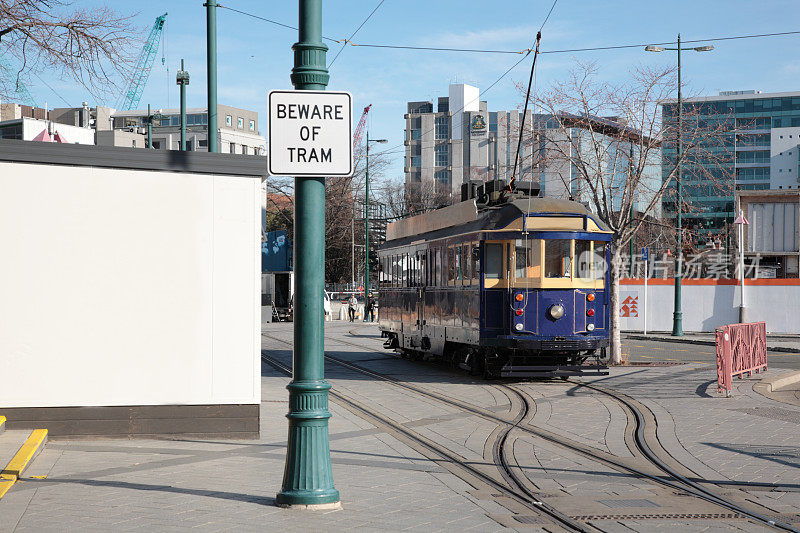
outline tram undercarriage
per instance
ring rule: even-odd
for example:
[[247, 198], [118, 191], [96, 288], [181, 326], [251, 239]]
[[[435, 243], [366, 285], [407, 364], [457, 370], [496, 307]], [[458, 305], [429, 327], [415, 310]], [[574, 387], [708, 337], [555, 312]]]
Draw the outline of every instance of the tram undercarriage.
[[[392, 349], [403, 357], [414, 360], [427, 360], [440, 362], [451, 367], [465, 370], [471, 375], [481, 376], [486, 379], [499, 378], [567, 378], [571, 376], [597, 376], [608, 375], [607, 356], [607, 341], [603, 340], [593, 343], [593, 347], [586, 349], [543, 349], [539, 343], [537, 348], [527, 347], [476, 346], [447, 342], [441, 355], [424, 349], [418, 350], [402, 347], [396, 333], [382, 332], [388, 339], [384, 344], [385, 348]], [[535, 341], [541, 343], [559, 341]]]

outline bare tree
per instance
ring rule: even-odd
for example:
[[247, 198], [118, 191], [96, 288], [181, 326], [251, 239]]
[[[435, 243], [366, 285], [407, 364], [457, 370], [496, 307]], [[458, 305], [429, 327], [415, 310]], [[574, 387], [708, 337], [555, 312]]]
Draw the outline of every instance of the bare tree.
[[[546, 195], [551, 195], [554, 184], [560, 182], [564, 195], [585, 203], [607, 224], [612, 232], [611, 299], [611, 361], [618, 364], [621, 360], [619, 309], [619, 289], [620, 267], [626, 243], [649, 222], [660, 219], [662, 202], [675, 208], [674, 185], [679, 167], [684, 168], [682, 182], [709, 188], [709, 195], [732, 194], [732, 177], [718, 173], [724, 158], [731, 157], [732, 151], [717, 149], [725, 145], [723, 132], [728, 132], [726, 120], [685, 112], [681, 135], [683, 151], [676, 153], [677, 126], [673, 117], [662, 115], [662, 104], [677, 93], [675, 70], [671, 68], [634, 67], [626, 83], [616, 85], [599, 81], [595, 65], [578, 63], [565, 81], [556, 83], [532, 102], [541, 109], [543, 123], [536, 133], [545, 139], [545, 150], [536, 163], [544, 166], [549, 177], [545, 186]], [[685, 213], [693, 206], [684, 204], [681, 211]]]
[[[366, 174], [366, 160], [363, 146], [357, 148], [354, 154], [354, 172], [352, 177], [331, 177], [326, 179], [325, 247], [326, 281], [333, 283], [350, 281], [351, 273], [354, 269], [358, 272], [363, 268], [363, 247], [365, 239], [364, 215]], [[267, 206], [268, 218], [272, 216], [273, 225], [271, 229], [286, 229], [291, 233], [293, 225], [294, 183], [292, 178], [270, 177], [267, 184]], [[381, 201], [381, 185], [383, 181], [383, 174], [389, 163], [388, 159], [378, 154], [371, 154], [369, 164], [371, 199], [375, 201]], [[354, 240], [358, 250], [354, 261], [352, 252]], [[373, 241], [374, 227], [369, 236]]]
[[378, 183], [375, 192], [377, 199], [386, 205], [388, 218], [397, 219], [422, 213], [453, 204], [458, 200], [448, 187], [437, 186], [433, 181], [427, 181], [416, 183], [408, 183], [402, 178], [397, 179], [388, 179]]
[[6, 98], [15, 94], [18, 82], [27, 83], [30, 76], [45, 71], [53, 71], [80, 84], [92, 94], [98, 95], [117, 88], [115, 80], [128, 80], [139, 48], [137, 41], [140, 34], [132, 22], [132, 15], [122, 16], [107, 7], [73, 8], [73, 2], [66, 0], [0, 0], [0, 57], [16, 59], [15, 73], [0, 69], [0, 98]]

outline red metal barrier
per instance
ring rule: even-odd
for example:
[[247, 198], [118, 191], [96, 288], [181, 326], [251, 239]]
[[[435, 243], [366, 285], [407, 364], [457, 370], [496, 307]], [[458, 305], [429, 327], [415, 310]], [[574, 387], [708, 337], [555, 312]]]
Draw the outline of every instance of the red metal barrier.
[[727, 397], [732, 394], [732, 380], [735, 375], [741, 379], [746, 372], [749, 376], [754, 372], [766, 371], [767, 367], [766, 332], [766, 322], [757, 322], [755, 323], [733, 324], [716, 329], [716, 345], [718, 388], [719, 392], [725, 391]]

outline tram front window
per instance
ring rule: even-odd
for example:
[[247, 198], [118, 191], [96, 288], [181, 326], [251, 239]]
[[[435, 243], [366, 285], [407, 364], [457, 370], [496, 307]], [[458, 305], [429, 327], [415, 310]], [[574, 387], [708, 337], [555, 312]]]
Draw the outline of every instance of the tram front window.
[[515, 276], [517, 280], [526, 279], [539, 279], [541, 276], [541, 240], [535, 239], [527, 239], [523, 240], [516, 240], [515, 245]]
[[593, 279], [604, 279], [606, 271], [605, 249], [606, 243], [602, 241], [593, 241], [593, 248], [592, 275]]
[[585, 240], [576, 240], [574, 249], [576, 264], [576, 277], [583, 279], [593, 279], [592, 261], [593, 257], [591, 249], [591, 241]]
[[554, 239], [545, 241], [545, 254], [544, 261], [545, 277], [550, 278], [571, 278], [571, 258], [570, 245], [571, 241], [567, 239]]

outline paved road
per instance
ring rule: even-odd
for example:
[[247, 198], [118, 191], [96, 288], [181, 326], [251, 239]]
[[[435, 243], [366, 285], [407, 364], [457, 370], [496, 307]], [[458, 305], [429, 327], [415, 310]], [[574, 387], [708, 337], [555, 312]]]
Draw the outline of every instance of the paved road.
[[[714, 346], [659, 341], [627, 340], [623, 338], [623, 353], [628, 354], [630, 362], [644, 362], [665, 361], [715, 364], [716, 359]], [[774, 368], [800, 369], [800, 353], [768, 352], [768, 361], [770, 366]]]

